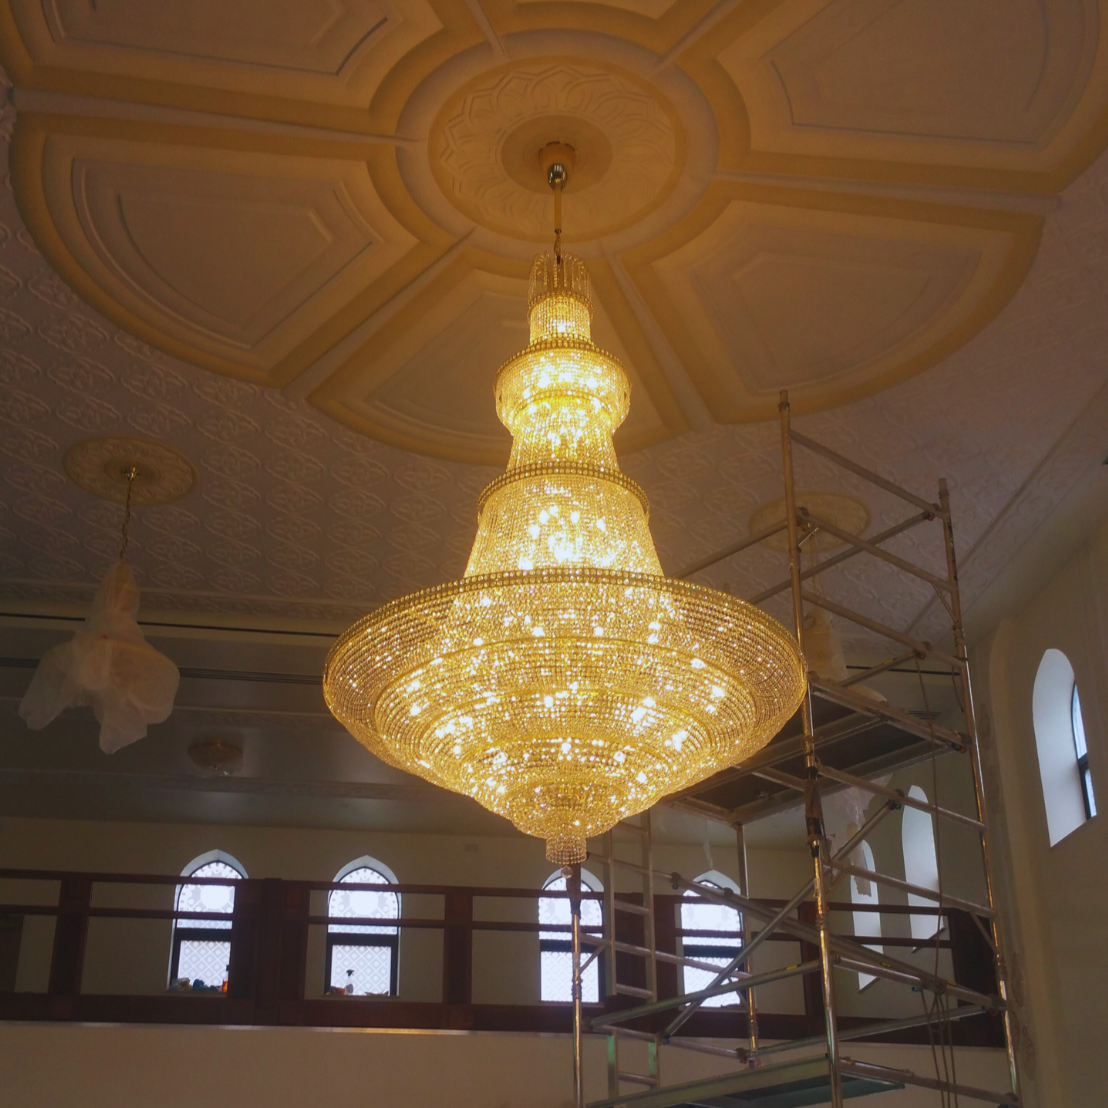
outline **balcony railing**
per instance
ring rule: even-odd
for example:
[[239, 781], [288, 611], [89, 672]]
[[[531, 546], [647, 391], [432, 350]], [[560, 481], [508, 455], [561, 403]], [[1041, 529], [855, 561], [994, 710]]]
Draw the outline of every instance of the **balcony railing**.
[[[236, 881], [233, 914], [177, 911], [171, 908], [102, 903], [104, 891], [116, 890], [115, 900], [174, 899], [173, 890], [185, 885], [229, 885], [227, 879], [138, 874], [0, 869], [0, 889], [16, 883], [24, 903], [0, 903], [0, 920], [17, 939], [27, 920], [53, 918], [53, 931], [43, 991], [13, 991], [0, 974], [0, 1020], [93, 1022], [570, 1032], [571, 1005], [557, 1002], [505, 1003], [474, 1001], [474, 937], [520, 933], [535, 936], [527, 964], [537, 981], [540, 933], [569, 932], [569, 926], [537, 922], [537, 900], [567, 898], [566, 892], [530, 888], [249, 879]], [[181, 993], [166, 988], [165, 973], [144, 992], [87, 991], [90, 928], [102, 920], [162, 924], [157, 938], [168, 961], [170, 924], [229, 920], [231, 927], [212, 933], [230, 945], [226, 992]], [[421, 945], [421, 997], [325, 996], [322, 959], [313, 967], [311, 934], [324, 935], [330, 925], [394, 927], [404, 934], [440, 932], [441, 944]], [[931, 967], [937, 948], [948, 960], [953, 981], [983, 993], [996, 992], [990, 949], [969, 914], [955, 909], [835, 903], [835, 912], [877, 911], [886, 916], [941, 914], [945, 924], [942, 937], [922, 943], [909, 937], [857, 937], [887, 947], [924, 948]], [[681, 944], [686, 940], [738, 940], [739, 932], [692, 930], [679, 926], [681, 895], [656, 895], [654, 904], [660, 998], [680, 995]], [[334, 890], [399, 893], [408, 901], [440, 903], [439, 913], [396, 918], [328, 916], [325, 895]], [[816, 978], [804, 978], [803, 1012], [775, 1012], [759, 1001], [760, 1034], [764, 1040], [804, 1039], [822, 1032], [823, 1008]], [[682, 1033], [697, 1037], [744, 1039], [747, 1033], [745, 1009], [700, 1009]], [[956, 1044], [979, 1046], [1004, 1045], [998, 1018], [984, 1013], [952, 1024]], [[490, 981], [478, 981], [478, 995], [499, 975], [520, 973], [518, 943], [515, 962], [486, 950], [481, 962]], [[642, 944], [642, 918], [617, 912], [616, 946]], [[587, 1006], [593, 1014], [633, 1006], [630, 997], [604, 996], [603, 981], [609, 977], [606, 950], [600, 957], [601, 1003]], [[927, 1028], [917, 1027], [884, 1036], [886, 1042], [927, 1042]], [[619, 967], [619, 981], [633, 981], [643, 964], [630, 956]], [[781, 933], [769, 942], [799, 945], [798, 962], [816, 956], [806, 945]], [[843, 1030], [871, 1022], [872, 1015], [840, 1016]], [[123, 940], [110, 953], [117, 962], [130, 956]], [[815, 907], [807, 901], [798, 908], [799, 919], [809, 920]], [[475, 916], [475, 903], [502, 905]], [[631, 1026], [655, 1031], [648, 1018]], [[633, 902], [642, 898], [617, 893], [617, 899]], [[603, 894], [584, 892], [584, 899], [600, 900]], [[768, 907], [780, 907], [784, 901], [761, 900]], [[47, 893], [56, 884], [57, 898], [27, 892]]]

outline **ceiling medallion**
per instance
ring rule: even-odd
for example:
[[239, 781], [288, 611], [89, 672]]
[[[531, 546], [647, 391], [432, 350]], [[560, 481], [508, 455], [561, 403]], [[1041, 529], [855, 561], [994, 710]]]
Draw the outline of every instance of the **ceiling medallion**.
[[65, 455], [64, 466], [71, 479], [83, 489], [97, 496], [122, 504], [129, 499], [136, 506], [153, 506], [167, 504], [180, 499], [191, 491], [197, 480], [196, 470], [183, 454], [159, 442], [131, 436], [108, 436], [87, 439], [72, 445]]
[[477, 534], [463, 579], [392, 601], [344, 632], [327, 658], [323, 685], [329, 708], [361, 742], [385, 762], [468, 796], [546, 842], [548, 859], [563, 866], [585, 860], [587, 838], [764, 747], [798, 705], [805, 689], [805, 669], [794, 640], [778, 622], [756, 608], [722, 593], [663, 576], [649, 529], [646, 496], [619, 469], [611, 436], [629, 411], [629, 382], [623, 366], [592, 342], [589, 274], [580, 259], [560, 253], [561, 195], [568, 169], [557, 161], [546, 166], [555, 201], [555, 255], [539, 254], [531, 269], [529, 307], [530, 344], [501, 367], [495, 385], [496, 414], [514, 436], [508, 470], [487, 488], [480, 502]]
[[549, 233], [550, 199], [545, 180], [534, 172], [534, 151], [553, 139], [576, 150], [573, 185], [575, 230], [579, 241], [601, 238], [636, 223], [664, 202], [675, 188], [684, 165], [685, 139], [676, 111], [656, 86], [629, 72], [596, 61], [529, 58], [478, 76], [446, 101], [431, 126], [428, 154], [431, 171], [446, 198], [471, 221], [516, 239], [546, 240]]

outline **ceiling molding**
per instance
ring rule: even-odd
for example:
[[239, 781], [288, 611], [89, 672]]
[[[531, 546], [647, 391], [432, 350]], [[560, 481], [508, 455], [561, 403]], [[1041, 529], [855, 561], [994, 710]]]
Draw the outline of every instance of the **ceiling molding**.
[[[54, 268], [99, 312], [155, 348], [214, 371], [307, 397], [360, 433], [431, 456], [484, 464], [503, 459], [498, 429], [466, 425], [455, 404], [425, 405], [428, 381], [452, 390], [436, 346], [410, 341], [433, 331], [444, 347], [467, 349], [464, 317], [441, 330], [444, 278], [472, 248], [471, 270], [519, 269], [548, 234], [550, 201], [527, 152], [554, 138], [578, 144], [581, 173], [566, 194], [567, 237], [596, 267], [603, 309], [652, 411], [623, 434], [625, 449], [641, 449], [687, 431], [701, 402], [719, 423], [768, 419], [778, 387], [790, 387], [796, 412], [826, 410], [871, 395], [930, 367], [978, 334], [1017, 290], [1035, 254], [1044, 207], [1108, 142], [1108, 42], [1094, 32], [1108, 0], [1051, 0], [1001, 13], [974, 0], [773, 0], [637, 4], [498, 0], [400, 0], [388, 6], [338, 4], [326, 20], [312, 4], [296, 5], [282, 22], [256, 0], [231, 0], [172, 24], [151, 8], [91, 9], [75, 0], [7, 0], [0, 7], [2, 55], [16, 86], [12, 181], [31, 233]], [[649, 310], [651, 327], [599, 268], [605, 258], [627, 271]], [[664, 369], [646, 333], [656, 322], [677, 359]], [[737, 301], [753, 320], [720, 322], [721, 305]], [[880, 94], [895, 69], [905, 95]], [[974, 21], [976, 49], [965, 50], [967, 20]], [[909, 64], [914, 41], [933, 44]]]

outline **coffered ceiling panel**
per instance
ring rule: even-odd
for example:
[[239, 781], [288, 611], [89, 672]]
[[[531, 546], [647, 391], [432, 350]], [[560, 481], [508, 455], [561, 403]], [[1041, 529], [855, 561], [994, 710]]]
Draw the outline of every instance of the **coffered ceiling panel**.
[[177, 343], [177, 354], [236, 376], [279, 384], [297, 347], [405, 257], [418, 243], [380, 202], [363, 162], [284, 157], [162, 144], [143, 145], [104, 137], [51, 134], [41, 145], [41, 199], [63, 250], [113, 303], [124, 321], [130, 316]]
[[631, 257], [628, 266], [718, 421], [728, 422], [758, 413], [769, 419], [776, 410], [779, 389], [792, 389], [802, 406], [824, 406], [863, 392], [876, 380], [905, 375], [921, 360], [934, 360], [934, 351], [996, 309], [1025, 271], [1037, 240], [1037, 221], [1018, 218], [953, 221], [932, 222], [933, 213], [908, 205], [891, 206], [880, 216], [798, 203], [787, 205], [733, 198], [699, 234], [664, 254], [648, 248]]
[[30, 59], [37, 65], [78, 69], [111, 76], [194, 83], [279, 97], [298, 96], [334, 102], [365, 105], [388, 70], [409, 51], [442, 28], [430, 2], [422, 0], [191, 0], [186, 4], [152, 4], [137, 0], [19, 0], [11, 6]]
[[627, 360], [638, 387], [622, 446], [644, 448], [707, 418], [738, 423], [772, 416], [776, 390], [788, 386], [800, 412], [841, 404], [924, 370], [974, 336], [1013, 294], [1031, 262], [1051, 200], [1108, 142], [1108, 0], [778, 0], [734, 5], [726, 0], [556, 0], [307, 0], [302, 4], [202, 0], [180, 9], [125, 0], [0, 0], [0, 51], [17, 88], [13, 184], [32, 233], [54, 267], [93, 306], [154, 347], [211, 370], [290, 390], [363, 434], [434, 456], [489, 463], [503, 457], [503, 439], [483, 392], [523, 315], [522, 279], [533, 251], [550, 243], [554, 204], [539, 167], [539, 149], [556, 140], [575, 148], [563, 222], [565, 243], [588, 262], [599, 292], [598, 332]]
[[[1091, 125], [1101, 125], [1108, 77], [1099, 36], [1100, 12], [1096, 0], [878, 0], [799, 0], [780, 4], [755, 27], [735, 25], [736, 37], [717, 53], [719, 63], [737, 88], [748, 113], [751, 152], [884, 163], [925, 162], [982, 170], [1050, 171], [1071, 154]], [[877, 164], [862, 173], [879, 173]]]

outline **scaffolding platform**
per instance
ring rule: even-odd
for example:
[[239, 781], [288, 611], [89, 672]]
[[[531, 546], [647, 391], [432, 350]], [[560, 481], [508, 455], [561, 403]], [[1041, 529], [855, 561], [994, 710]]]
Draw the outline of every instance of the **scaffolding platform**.
[[[738, 1072], [621, 1096], [592, 1103], [587, 1108], [798, 1108], [829, 1103], [832, 1097], [827, 1056], [818, 1056], [800, 1060], [747, 1069]], [[845, 1073], [841, 1077], [842, 1098], [852, 1098], [901, 1089], [903, 1084], [889, 1078]]]

